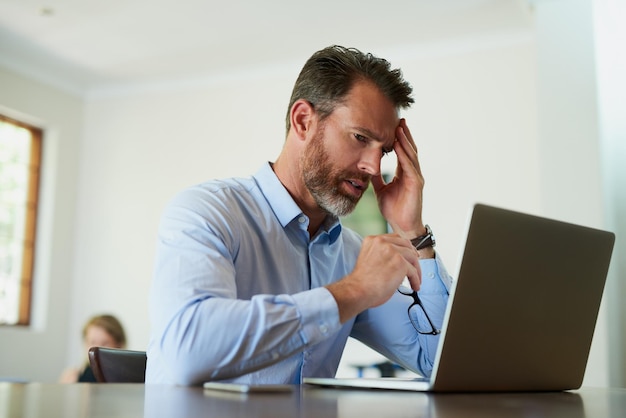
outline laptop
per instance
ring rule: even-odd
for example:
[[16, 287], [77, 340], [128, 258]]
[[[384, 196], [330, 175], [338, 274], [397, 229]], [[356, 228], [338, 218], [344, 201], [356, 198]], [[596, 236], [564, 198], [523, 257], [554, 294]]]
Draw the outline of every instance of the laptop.
[[477, 203], [473, 208], [459, 272], [450, 296], [431, 378], [305, 378], [304, 383], [323, 386], [444, 392], [562, 391], [580, 388], [582, 384], [615, 238], [613, 233]]

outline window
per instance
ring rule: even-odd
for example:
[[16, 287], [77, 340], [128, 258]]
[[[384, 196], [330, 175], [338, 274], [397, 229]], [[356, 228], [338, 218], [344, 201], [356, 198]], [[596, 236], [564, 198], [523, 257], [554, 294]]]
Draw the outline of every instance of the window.
[[32, 283], [34, 267], [34, 254], [41, 153], [42, 130], [0, 115], [0, 325], [26, 325], [30, 324]]

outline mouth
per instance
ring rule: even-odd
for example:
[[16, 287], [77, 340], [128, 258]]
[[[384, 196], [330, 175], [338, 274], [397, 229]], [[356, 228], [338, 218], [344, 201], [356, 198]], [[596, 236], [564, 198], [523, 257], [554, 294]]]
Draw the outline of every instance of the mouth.
[[368, 186], [368, 182], [360, 180], [352, 179], [348, 179], [344, 181], [346, 185], [349, 190], [350, 194], [357, 197], [360, 197], [367, 188]]

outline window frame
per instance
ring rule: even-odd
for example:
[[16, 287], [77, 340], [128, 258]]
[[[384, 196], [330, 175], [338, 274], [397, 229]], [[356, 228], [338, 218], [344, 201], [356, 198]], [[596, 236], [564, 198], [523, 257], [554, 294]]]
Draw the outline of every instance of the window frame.
[[0, 323], [1, 326], [30, 326], [32, 317], [32, 300], [35, 266], [35, 256], [39, 199], [39, 192], [41, 180], [42, 151], [43, 143], [43, 130], [37, 127], [9, 117], [0, 113], [0, 121], [28, 130], [30, 134], [30, 155], [28, 163], [28, 176], [25, 208], [25, 214], [24, 237], [21, 248], [22, 254], [21, 276], [19, 282], [20, 289], [19, 294], [17, 323]]

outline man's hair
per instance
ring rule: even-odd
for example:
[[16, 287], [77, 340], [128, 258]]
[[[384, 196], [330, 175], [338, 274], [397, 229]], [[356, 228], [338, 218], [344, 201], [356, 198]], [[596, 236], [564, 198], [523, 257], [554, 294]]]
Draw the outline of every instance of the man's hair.
[[368, 53], [364, 53], [356, 49], [334, 45], [316, 52], [307, 61], [301, 71], [295, 83], [287, 111], [286, 122], [286, 129], [288, 134], [290, 127], [290, 114], [293, 104], [300, 99], [306, 100], [313, 106], [321, 121], [329, 116], [337, 105], [341, 103], [357, 81], [366, 80], [373, 82], [390, 101], [395, 105], [396, 109], [406, 109], [415, 101], [411, 96], [412, 88], [408, 82], [404, 80], [400, 69], [391, 69], [388, 61]]

